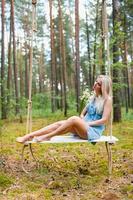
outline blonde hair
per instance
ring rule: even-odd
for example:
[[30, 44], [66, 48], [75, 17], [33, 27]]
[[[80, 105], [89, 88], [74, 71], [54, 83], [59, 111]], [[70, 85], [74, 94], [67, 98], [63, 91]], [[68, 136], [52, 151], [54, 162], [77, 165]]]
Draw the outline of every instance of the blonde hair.
[[100, 78], [102, 82], [102, 86], [101, 89], [103, 98], [105, 98], [106, 100], [107, 95], [111, 97], [112, 97], [112, 82], [110, 77], [106, 75], [99, 75], [98, 78]]
[[100, 75], [96, 78], [100, 78], [102, 83], [101, 86], [101, 96], [100, 94], [97, 98], [96, 94], [94, 94], [91, 101], [94, 101], [95, 99], [96, 110], [98, 114], [101, 114], [103, 112], [104, 104], [104, 103], [108, 97], [112, 98], [112, 82], [110, 77], [106, 75]]

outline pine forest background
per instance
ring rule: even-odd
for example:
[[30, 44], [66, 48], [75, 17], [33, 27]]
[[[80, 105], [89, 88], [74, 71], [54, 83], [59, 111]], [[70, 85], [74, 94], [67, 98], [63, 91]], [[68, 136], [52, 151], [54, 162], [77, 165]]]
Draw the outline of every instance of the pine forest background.
[[[85, 1], [75, 0], [38, 0], [36, 6], [36, 21], [34, 24], [33, 46], [32, 52], [32, 1], [26, 0], [1, 0], [1, 6], [0, 10], [1, 14], [0, 29], [1, 29], [0, 40], [1, 67], [0, 90], [1, 97], [0, 102], [0, 109], [1, 119], [13, 118], [18, 115], [22, 119], [26, 115], [27, 109], [27, 102], [29, 94], [29, 68], [33, 52], [32, 73], [32, 91], [33, 115], [38, 116], [43, 115], [44, 113], [61, 111], [66, 116], [69, 111], [74, 110], [80, 113], [81, 105], [80, 98], [87, 87], [91, 90], [93, 83], [98, 74], [108, 74], [107, 51], [105, 45], [105, 38], [103, 25], [104, 7], [105, 0], [91, 0]], [[107, 0], [108, 31], [110, 48], [111, 75], [113, 82], [113, 109], [114, 121], [119, 122], [122, 117], [121, 112], [122, 108], [126, 114], [129, 110], [133, 108], [133, 0]]]

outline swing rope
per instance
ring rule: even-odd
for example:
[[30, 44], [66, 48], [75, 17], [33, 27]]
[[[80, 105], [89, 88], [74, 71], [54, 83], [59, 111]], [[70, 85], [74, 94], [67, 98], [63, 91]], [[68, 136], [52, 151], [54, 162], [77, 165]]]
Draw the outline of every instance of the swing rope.
[[26, 132], [27, 134], [31, 132], [32, 130], [32, 73], [33, 57], [33, 37], [34, 33], [36, 30], [36, 2], [37, 2], [36, 0], [32, 0], [32, 23], [31, 38], [30, 52], [29, 73], [29, 96], [28, 100], [27, 115], [27, 119]]
[[[109, 33], [108, 27], [108, 23], [107, 10], [106, 0], [103, 0], [103, 6], [102, 11], [103, 9], [102, 16], [102, 21], [104, 41], [105, 50], [107, 55], [107, 73], [111, 78], [111, 64], [110, 57], [109, 42], [109, 37], [108, 33]], [[110, 124], [110, 131], [109, 135], [110, 133], [110, 137], [112, 140], [112, 123], [113, 119], [112, 110], [111, 108]], [[112, 90], [111, 92], [111, 97], [112, 95]]]
[[102, 19], [103, 32], [104, 36], [103, 34], [104, 38], [105, 45], [104, 43], [105, 49], [105, 50], [107, 53], [107, 69], [108, 67], [107, 73], [110, 77], [111, 75], [111, 66], [110, 57], [109, 42], [109, 38], [108, 34], [109, 32], [108, 28], [108, 24], [107, 9], [106, 0], [103, 1], [103, 6], [102, 11], [103, 9], [102, 16], [103, 21]]

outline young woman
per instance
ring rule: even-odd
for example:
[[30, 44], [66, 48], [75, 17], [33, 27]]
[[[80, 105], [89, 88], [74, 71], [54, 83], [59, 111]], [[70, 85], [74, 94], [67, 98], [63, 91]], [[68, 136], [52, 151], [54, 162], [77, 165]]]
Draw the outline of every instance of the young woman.
[[24, 143], [29, 140], [33, 139], [38, 142], [41, 142], [45, 140], [50, 140], [51, 137], [58, 135], [67, 134], [65, 133], [71, 132], [77, 134], [80, 138], [89, 140], [98, 139], [102, 134], [105, 128], [105, 125], [109, 119], [112, 107], [111, 86], [112, 85], [110, 77], [105, 75], [99, 75], [93, 86], [94, 94], [90, 101], [83, 110], [80, 116], [81, 117], [75, 116], [70, 117], [66, 120], [59, 121], [50, 125], [47, 126], [39, 130], [30, 133], [25, 135], [25, 136], [17, 138], [17, 142]]

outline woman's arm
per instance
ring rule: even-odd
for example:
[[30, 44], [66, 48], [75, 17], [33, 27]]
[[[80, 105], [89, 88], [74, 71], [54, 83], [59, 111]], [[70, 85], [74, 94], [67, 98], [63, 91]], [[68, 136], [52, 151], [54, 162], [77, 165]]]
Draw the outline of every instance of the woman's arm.
[[91, 126], [100, 125], [106, 124], [109, 118], [111, 112], [112, 106], [112, 100], [113, 99], [109, 98], [105, 101], [103, 114], [101, 119], [95, 121], [89, 122], [87, 123]]

